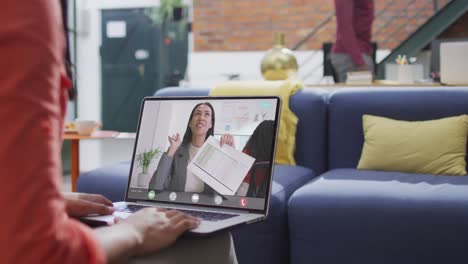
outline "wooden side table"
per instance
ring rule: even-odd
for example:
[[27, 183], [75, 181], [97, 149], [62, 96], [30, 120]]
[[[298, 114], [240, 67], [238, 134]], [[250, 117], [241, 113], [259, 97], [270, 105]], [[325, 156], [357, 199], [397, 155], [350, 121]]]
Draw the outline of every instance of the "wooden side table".
[[95, 131], [92, 135], [88, 136], [83, 136], [76, 133], [65, 133], [63, 139], [71, 141], [71, 171], [72, 191], [75, 192], [76, 190], [76, 186], [80, 171], [79, 151], [80, 145], [79, 147], [80, 140], [95, 139], [118, 138], [135, 138], [135, 133], [121, 133], [117, 131], [107, 131], [104, 130], [100, 131]]

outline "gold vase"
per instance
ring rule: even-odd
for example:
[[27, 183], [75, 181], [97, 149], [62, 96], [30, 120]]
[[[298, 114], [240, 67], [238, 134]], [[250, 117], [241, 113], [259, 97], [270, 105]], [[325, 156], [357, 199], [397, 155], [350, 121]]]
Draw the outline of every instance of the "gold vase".
[[268, 51], [263, 58], [261, 62], [261, 69], [262, 75], [265, 80], [284, 80], [296, 75], [298, 68], [298, 64], [296, 59], [291, 50], [287, 49], [285, 46], [285, 34], [281, 32], [275, 32], [274, 43], [274, 47]]

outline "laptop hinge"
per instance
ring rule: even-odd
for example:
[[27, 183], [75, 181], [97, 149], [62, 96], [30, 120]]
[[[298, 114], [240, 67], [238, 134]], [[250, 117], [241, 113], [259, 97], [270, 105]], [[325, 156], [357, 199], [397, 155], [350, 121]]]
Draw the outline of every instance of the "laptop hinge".
[[158, 207], [179, 208], [186, 209], [203, 210], [217, 212], [221, 211], [224, 212], [228, 213], [245, 214], [262, 214], [261, 212], [255, 211], [251, 211], [243, 210], [232, 208], [225, 208], [207, 207], [194, 205], [190, 204], [191, 205], [177, 204], [167, 204], [154, 202], [136, 201], [132, 203], [134, 203], [144, 205], [154, 206]]

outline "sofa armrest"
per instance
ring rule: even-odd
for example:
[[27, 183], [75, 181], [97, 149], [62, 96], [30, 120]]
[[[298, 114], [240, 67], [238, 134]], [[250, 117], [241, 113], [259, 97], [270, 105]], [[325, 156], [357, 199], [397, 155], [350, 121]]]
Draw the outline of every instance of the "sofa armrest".
[[115, 202], [124, 200], [129, 177], [130, 161], [127, 161], [103, 167], [80, 175], [77, 184], [77, 192], [93, 193], [102, 195]]

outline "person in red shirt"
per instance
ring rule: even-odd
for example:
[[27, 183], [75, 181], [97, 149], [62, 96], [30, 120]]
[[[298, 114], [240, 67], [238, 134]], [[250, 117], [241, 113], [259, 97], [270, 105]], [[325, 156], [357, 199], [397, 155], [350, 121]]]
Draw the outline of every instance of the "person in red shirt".
[[199, 220], [175, 210], [144, 209], [114, 225], [93, 230], [74, 219], [91, 213], [108, 214], [113, 213], [112, 202], [99, 195], [73, 193], [65, 194], [60, 193], [61, 177], [60, 154], [69, 81], [66, 76], [65, 63], [65, 40], [59, 0], [32, 0], [28, 1], [4, 0], [0, 9], [0, 120], [2, 131], [0, 138], [0, 206], [3, 212], [0, 227], [0, 263], [102, 263], [123, 262], [130, 257], [157, 253], [160, 258], [175, 262], [173, 254], [183, 255], [187, 243], [196, 251], [202, 249], [206, 251], [217, 250], [216, 244], [224, 245], [223, 257], [233, 260], [230, 236], [225, 236], [216, 242], [200, 240], [196, 243], [186, 239], [174, 244], [181, 234], [198, 225]]
[[347, 73], [351, 71], [369, 71], [373, 72], [374, 66], [372, 56], [373, 50], [371, 41], [372, 33], [372, 25], [374, 17], [374, 0], [334, 0], [336, 16], [336, 39], [333, 45], [330, 57], [332, 65], [337, 76], [338, 82], [345, 82]]

